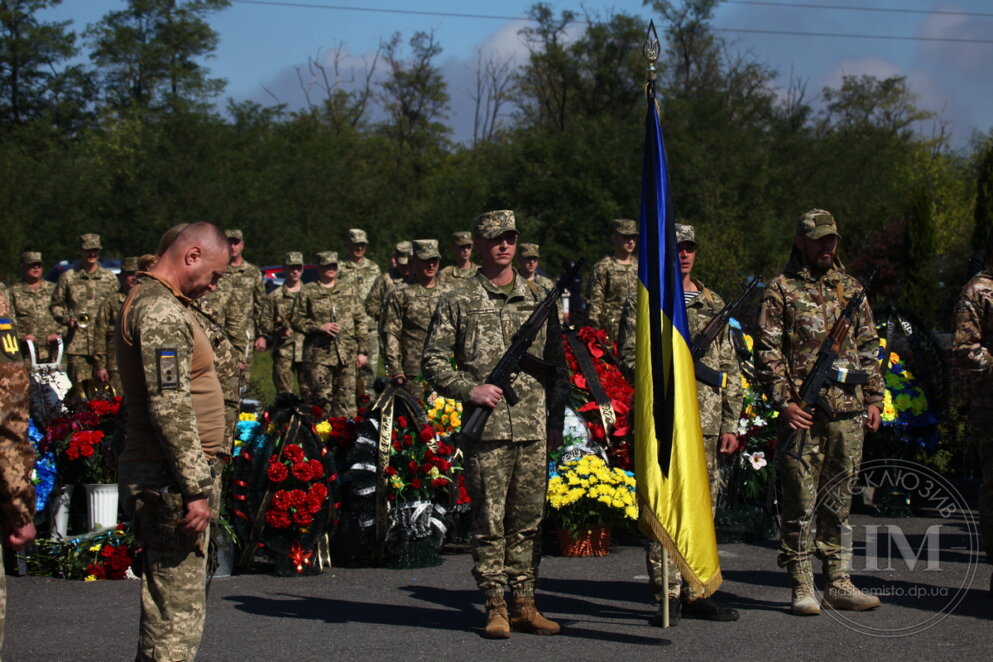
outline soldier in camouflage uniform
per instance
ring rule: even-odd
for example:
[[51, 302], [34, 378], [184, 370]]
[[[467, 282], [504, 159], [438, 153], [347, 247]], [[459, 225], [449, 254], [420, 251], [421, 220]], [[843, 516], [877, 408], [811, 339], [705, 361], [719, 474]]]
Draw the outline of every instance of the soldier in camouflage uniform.
[[[977, 449], [981, 467], [979, 510], [980, 529], [988, 561], [993, 564], [993, 403], [989, 396], [993, 380], [993, 266], [993, 234], [986, 251], [987, 267], [971, 279], [963, 288], [954, 311], [952, 350], [954, 358], [967, 374], [969, 399], [968, 406], [972, 440]], [[989, 589], [993, 594], [993, 576]]]
[[[340, 281], [351, 285], [359, 300], [365, 302], [375, 281], [381, 274], [380, 267], [365, 256], [368, 240], [366, 232], [360, 228], [348, 229], [347, 244], [349, 256], [341, 265]], [[374, 321], [367, 317], [369, 325], [364, 338], [363, 343], [368, 353], [368, 359], [356, 373], [357, 383], [354, 391], [358, 402], [365, 394], [366, 388], [372, 384], [375, 378], [379, 360], [379, 344], [378, 329]]]
[[114, 346], [116, 320], [127, 294], [137, 283], [138, 257], [128, 257], [123, 260], [119, 278], [121, 286], [119, 291], [106, 298], [101, 305], [94, 324], [94, 355], [97, 379], [104, 383], [110, 383], [116, 394], [120, 395], [122, 390]]
[[381, 318], [388, 296], [395, 288], [403, 283], [410, 274], [410, 258], [412, 254], [412, 245], [410, 241], [401, 241], [396, 244], [394, 254], [391, 260], [392, 264], [390, 269], [377, 278], [365, 300], [365, 309], [367, 314], [379, 333], [381, 347], [384, 341], [381, 336]]
[[299, 383], [305, 400], [307, 395], [302, 371], [303, 361], [303, 339], [299, 334], [295, 334], [290, 325], [292, 309], [298, 294], [302, 288], [303, 256], [301, 252], [291, 251], [284, 256], [283, 266], [284, 282], [266, 296], [266, 306], [260, 327], [273, 351], [273, 379], [276, 393], [294, 393], [294, 383]]
[[191, 300], [212, 289], [227, 270], [227, 243], [221, 231], [207, 222], [186, 226], [129, 294], [118, 317], [115, 341], [125, 394], [126, 428], [124, 448], [119, 459], [119, 480], [124, 510], [135, 526], [136, 535], [143, 546], [141, 606], [137, 660], [194, 660], [202, 637], [206, 606], [206, 553], [211, 519], [217, 516], [220, 499], [221, 462], [228, 451], [224, 439], [224, 403], [210, 342], [190, 308]]
[[[485, 593], [487, 614], [486, 637], [508, 638], [512, 629], [542, 634], [558, 634], [560, 627], [542, 616], [535, 607], [534, 596], [538, 533], [544, 507], [547, 473], [546, 442], [559, 445], [562, 427], [566, 372], [558, 318], [551, 315], [530, 349], [557, 367], [549, 390], [532, 375], [522, 372], [513, 385], [520, 401], [513, 407], [508, 406], [501, 389], [484, 381], [507, 349], [511, 339], [545, 295], [539, 287], [517, 276], [512, 266], [518, 237], [513, 211], [487, 211], [473, 221], [474, 248], [482, 258], [482, 265], [474, 277], [443, 295], [432, 319], [424, 349], [422, 371], [429, 384], [442, 395], [462, 401], [467, 406], [482, 406], [494, 410], [479, 442], [465, 442], [465, 472], [473, 507], [472, 546], [476, 584]], [[508, 583], [514, 598], [509, 616], [504, 596]]]
[[319, 281], [306, 284], [298, 295], [291, 314], [291, 328], [305, 336], [303, 352], [304, 372], [312, 401], [332, 416], [354, 417], [356, 412], [355, 371], [365, 365], [367, 358], [366, 343], [368, 322], [363, 306], [352, 285], [338, 279], [339, 265], [337, 253], [332, 250], [316, 254], [319, 269]]
[[229, 319], [226, 326], [236, 350], [244, 356], [244, 365], [241, 369], [239, 387], [247, 384], [251, 370], [248, 347], [253, 347], [256, 352], [266, 351], [266, 342], [259, 328], [259, 322], [265, 302], [265, 291], [261, 271], [254, 265], [243, 258], [244, 242], [242, 230], [236, 228], [224, 231], [229, 243], [229, 264], [225, 278], [225, 289], [230, 292], [229, 296], [234, 300], [234, 305], [242, 310], [243, 314], [238, 316], [241, 325], [236, 327]]
[[[0, 529], [3, 545], [18, 551], [35, 538], [35, 528], [33, 523], [35, 504], [35, 492], [31, 477], [34, 467], [34, 450], [27, 437], [28, 421], [28, 373], [20, 356], [16, 334], [11, 316], [12, 310], [6, 287], [0, 282]], [[2, 649], [6, 609], [5, 565], [0, 561], [0, 647]]]
[[441, 269], [438, 276], [439, 282], [449, 287], [453, 287], [473, 276], [479, 267], [471, 261], [473, 242], [471, 231], [458, 231], [453, 233], [452, 242], [452, 250], [454, 257], [454, 263]]
[[226, 429], [225, 438], [232, 442], [241, 402], [241, 389], [248, 367], [246, 336], [238, 331], [246, 328], [246, 318], [250, 312], [241, 306], [239, 301], [233, 294], [232, 284], [225, 277], [219, 281], [216, 288], [197, 299], [191, 307], [211, 343], [215, 358], [215, 368], [223, 390], [225, 406]]
[[864, 594], [850, 580], [851, 541], [846, 545], [841, 533], [848, 525], [852, 491], [862, 454], [864, 429], [877, 430], [885, 390], [877, 361], [878, 337], [869, 303], [864, 302], [842, 344], [835, 366], [836, 376], [821, 392], [834, 414], [815, 408], [811, 412], [803, 411], [799, 391], [815, 361], [820, 346], [850, 300], [863, 286], [845, 272], [835, 255], [839, 238], [836, 222], [829, 212], [816, 208], [804, 214], [798, 223], [792, 256], [783, 274], [769, 281], [764, 292], [755, 347], [756, 367], [770, 402], [779, 410], [779, 439], [784, 439], [791, 430], [804, 442], [800, 459], [781, 452], [777, 455], [783, 491], [782, 532], [778, 564], [787, 568], [792, 589], [791, 610], [796, 615], [817, 615], [821, 610], [813, 591], [812, 554], [821, 558], [826, 581], [825, 608], [863, 610], [879, 606], [878, 598]]
[[[725, 329], [711, 345], [701, 360], [702, 364], [724, 375], [726, 385], [722, 388], [697, 381], [698, 400], [712, 506], [712, 514], [716, 512], [717, 496], [721, 486], [718, 453], [731, 455], [737, 448], [737, 427], [742, 402], [740, 371], [729, 330]], [[739, 616], [736, 610], [722, 607], [712, 598], [697, 599], [682, 586], [678, 565], [670, 558], [668, 573], [670, 579], [667, 596], [663, 594], [662, 546], [657, 542], [649, 545], [647, 558], [650, 586], [657, 601], [667, 598], [669, 603], [670, 624], [676, 624], [682, 616], [715, 621], [735, 621]], [[691, 338], [702, 332], [706, 326], [725, 307], [722, 298], [691, 275], [697, 255], [698, 244], [693, 226], [677, 223], [675, 229], [683, 286], [688, 325]], [[625, 302], [622, 312], [619, 343], [624, 371], [630, 377], [634, 375], [636, 344], [636, 313], [635, 296], [630, 296]], [[656, 622], [661, 624], [661, 609]]]
[[534, 282], [547, 292], [549, 292], [555, 287], [555, 283], [549, 278], [537, 272], [540, 264], [540, 248], [538, 244], [530, 243], [521, 243], [518, 252], [518, 273], [527, 280]]
[[440, 261], [437, 240], [414, 240], [413, 245], [412, 276], [391, 292], [384, 308], [381, 329], [387, 376], [396, 384], [404, 384], [416, 396], [423, 400], [425, 395], [422, 389], [416, 388], [412, 380], [421, 374], [421, 360], [427, 331], [439, 299], [449, 289], [438, 282], [437, 277]]
[[28, 250], [21, 255], [22, 282], [12, 285], [9, 289], [12, 311], [17, 320], [18, 333], [22, 343], [22, 354], [26, 360], [31, 360], [27, 345], [28, 340], [35, 344], [37, 362], [42, 363], [53, 361], [58, 354], [52, 349], [64, 332], [64, 328], [57, 324], [50, 311], [50, 304], [55, 285], [43, 279], [42, 253]]
[[52, 294], [50, 312], [58, 324], [68, 327], [67, 372], [73, 384], [95, 377], [95, 319], [103, 300], [118, 290], [119, 284], [116, 275], [99, 264], [101, 243], [99, 235], [88, 233], [80, 236], [81, 263], [79, 269], [69, 269], [61, 275]]
[[618, 339], [621, 310], [625, 299], [636, 291], [638, 268], [638, 262], [635, 253], [639, 229], [636, 221], [628, 219], [616, 219], [611, 222], [611, 240], [614, 247], [613, 255], [605, 257], [594, 266], [587, 288], [586, 296], [588, 308], [588, 315], [592, 324], [606, 331], [610, 339], [614, 340]]

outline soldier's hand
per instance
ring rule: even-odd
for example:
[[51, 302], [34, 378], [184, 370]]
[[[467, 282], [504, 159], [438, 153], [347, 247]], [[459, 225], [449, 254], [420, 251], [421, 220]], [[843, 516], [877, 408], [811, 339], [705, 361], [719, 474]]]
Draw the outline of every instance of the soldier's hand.
[[33, 334], [28, 334], [22, 337], [25, 342], [30, 341], [33, 343], [37, 344], [37, 339], [35, 335]]
[[210, 522], [211, 518], [208, 502], [206, 498], [201, 497], [193, 500], [187, 501], [185, 505], [186, 514], [179, 523], [179, 528], [182, 533], [191, 537], [205, 530]]
[[493, 408], [502, 400], [503, 396], [502, 389], [492, 384], [483, 384], [474, 388], [470, 395], [470, 401], [475, 405]]
[[332, 336], [336, 336], [340, 331], [340, 325], [334, 322], [330, 322], [324, 324], [320, 326], [320, 330]]
[[57, 344], [61, 338], [60, 334], [55, 333], [51, 334], [47, 337], [47, 343], [51, 345], [52, 344]]
[[808, 430], [812, 428], [813, 417], [812, 413], [807, 412], [795, 403], [790, 403], [788, 407], [781, 413], [791, 430]]
[[881, 415], [879, 409], [874, 405], [869, 405], [867, 408], [867, 418], [865, 426], [870, 432], [875, 432], [879, 429], [881, 422]]
[[260, 337], [255, 340], [254, 345], [254, 350], [257, 352], [262, 352], [266, 351], [267, 347], [267, 343], [265, 337]]
[[733, 433], [724, 433], [720, 439], [720, 448], [719, 450], [721, 454], [730, 454], [736, 451], [738, 446], [738, 437]]
[[98, 369], [96, 372], [96, 376], [99, 381], [106, 384], [109, 380], [109, 372], [105, 369]]
[[366, 365], [368, 361], [368, 356], [362, 353], [358, 353], [356, 360], [356, 367], [360, 369]]
[[11, 528], [3, 540], [4, 544], [15, 551], [19, 550], [32, 541], [36, 535], [35, 527], [33, 522], [30, 522], [18, 528]]

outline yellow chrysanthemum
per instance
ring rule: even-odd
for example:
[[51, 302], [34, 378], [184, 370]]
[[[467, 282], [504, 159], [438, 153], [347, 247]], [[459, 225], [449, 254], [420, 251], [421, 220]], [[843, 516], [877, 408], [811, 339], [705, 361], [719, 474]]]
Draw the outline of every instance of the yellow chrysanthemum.
[[319, 438], [323, 441], [327, 441], [331, 434], [332, 430], [332, 425], [327, 421], [321, 421], [315, 425], [315, 431]]
[[97, 581], [97, 578], [93, 575], [87, 575], [84, 580], [86, 582], [90, 582]]
[[102, 548], [102, 544], [98, 543], [88, 548], [88, 551], [93, 552], [100, 552]]
[[634, 520], [638, 519], [638, 508], [634, 506], [627, 506], [625, 509], [625, 517]]
[[238, 419], [240, 421], [256, 421], [257, 419], [256, 414], [252, 413], [240, 413]]

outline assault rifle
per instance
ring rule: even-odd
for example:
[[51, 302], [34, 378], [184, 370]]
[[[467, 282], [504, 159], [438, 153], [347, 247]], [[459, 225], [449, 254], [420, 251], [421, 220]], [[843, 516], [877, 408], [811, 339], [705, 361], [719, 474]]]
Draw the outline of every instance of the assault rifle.
[[718, 388], [725, 388], [727, 375], [719, 370], [715, 370], [703, 364], [702, 359], [706, 354], [714, 340], [718, 337], [739, 307], [761, 280], [761, 276], [756, 276], [736, 300], [727, 304], [723, 308], [692, 340], [691, 353], [694, 363], [696, 379], [704, 384]]
[[[861, 289], [848, 303], [842, 314], [834, 324], [824, 340], [818, 352], [815, 364], [803, 382], [798, 393], [794, 394], [803, 410], [809, 412], [815, 407], [823, 411], [830, 417], [834, 417], [834, 410], [823, 396], [822, 389], [828, 381], [853, 384], [867, 384], [867, 376], [862, 370], [850, 370], [833, 367], [840, 352], [841, 346], [849, 332], [854, 318], [866, 297], [878, 270], [876, 265]], [[797, 430], [789, 430], [782, 442], [783, 452], [798, 459], [802, 454], [806, 436], [802, 434], [798, 450], [793, 454], [792, 449]]]
[[[575, 278], [586, 259], [582, 258], [567, 269], [556, 285], [536, 307], [527, 320], [514, 335], [507, 350], [490, 373], [484, 383], [497, 386], [503, 391], [503, 395], [509, 406], [515, 406], [520, 399], [511, 386], [522, 370], [536, 376], [547, 375], [553, 367], [551, 364], [528, 353], [531, 346], [550, 315], [557, 314], [557, 304], [565, 285]], [[468, 404], [460, 433], [464, 438], [474, 441], [480, 441], [485, 426], [493, 410], [490, 407]]]

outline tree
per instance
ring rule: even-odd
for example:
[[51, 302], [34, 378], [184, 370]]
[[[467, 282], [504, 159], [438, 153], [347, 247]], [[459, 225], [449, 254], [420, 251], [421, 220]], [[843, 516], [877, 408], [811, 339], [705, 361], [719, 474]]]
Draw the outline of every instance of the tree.
[[101, 21], [86, 32], [93, 49], [91, 58], [100, 71], [104, 96], [114, 108], [146, 110], [153, 108], [176, 110], [187, 107], [200, 107], [223, 91], [225, 80], [208, 77], [208, 70], [196, 61], [210, 55], [218, 44], [218, 35], [205, 20], [209, 14], [229, 6], [228, 0], [128, 0], [124, 10], [108, 12]]
[[974, 212], [974, 218], [975, 222], [972, 243], [975, 250], [985, 249], [993, 231], [993, 139], [989, 139], [981, 150], [976, 178], [976, 200]]

